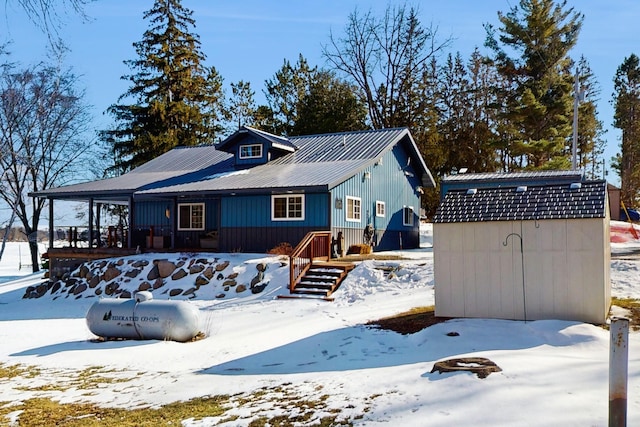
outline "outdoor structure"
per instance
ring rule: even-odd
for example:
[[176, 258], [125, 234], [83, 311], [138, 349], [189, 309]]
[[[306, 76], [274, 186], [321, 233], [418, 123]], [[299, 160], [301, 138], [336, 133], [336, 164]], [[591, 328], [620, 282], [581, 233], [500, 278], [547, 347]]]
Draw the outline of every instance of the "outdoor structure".
[[434, 219], [434, 263], [436, 315], [447, 317], [497, 318], [523, 320], [557, 319], [604, 323], [610, 307], [610, 259], [609, 214], [607, 199], [607, 185], [605, 181], [587, 181], [577, 172], [526, 172], [509, 174], [474, 174], [453, 176], [443, 180], [443, 198]]
[[344, 251], [352, 244], [368, 242], [377, 250], [419, 247], [419, 212], [423, 188], [436, 185], [407, 128], [339, 133], [285, 138], [244, 126], [218, 145], [177, 148], [119, 177], [45, 190], [31, 195], [49, 200], [49, 230], [53, 241], [55, 200], [83, 201], [88, 203], [89, 239], [93, 247], [100, 245], [99, 232], [101, 228], [100, 207], [106, 204], [127, 206], [128, 226], [117, 234], [123, 241], [118, 246], [141, 250], [198, 250], [264, 252], [285, 242], [295, 246], [309, 231], [329, 231]]

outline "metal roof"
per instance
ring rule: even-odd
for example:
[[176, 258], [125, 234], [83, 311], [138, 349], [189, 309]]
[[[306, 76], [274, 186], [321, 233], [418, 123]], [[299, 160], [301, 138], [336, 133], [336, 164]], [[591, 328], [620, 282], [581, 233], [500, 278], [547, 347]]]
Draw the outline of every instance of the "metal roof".
[[131, 196], [157, 196], [163, 194], [191, 194], [207, 192], [225, 192], [276, 189], [302, 190], [312, 188], [329, 190], [379, 160], [381, 156], [398, 144], [402, 144], [414, 161], [412, 165], [425, 187], [434, 187], [435, 183], [407, 128], [386, 129], [284, 138], [249, 128], [245, 131], [270, 139], [272, 143], [293, 147], [289, 153], [265, 164], [243, 169], [235, 169], [232, 155], [214, 146], [183, 147], [174, 149], [120, 177], [74, 185], [34, 193], [34, 196], [72, 199], [76, 198], [99, 197], [124, 200]]
[[448, 191], [437, 210], [433, 223], [448, 223], [515, 220], [571, 219], [580, 218], [604, 218], [606, 214], [606, 181], [579, 181], [572, 183], [528, 186], [458, 189]]
[[159, 185], [169, 185], [196, 179], [201, 175], [210, 175], [214, 173], [233, 169], [232, 158], [230, 154], [216, 150], [214, 146], [179, 147], [167, 152], [123, 175], [117, 177], [65, 186], [31, 193], [32, 196], [45, 197], [53, 197], [59, 199], [85, 199], [89, 197], [103, 197], [115, 200], [125, 200], [137, 190]]
[[551, 178], [556, 178], [565, 179], [571, 181], [581, 181], [583, 175], [581, 171], [520, 171], [522, 172], [484, 173], [466, 173], [447, 176], [442, 179], [442, 182], [473, 181], [506, 181], [517, 180], [521, 181], [528, 180], [535, 180]]
[[199, 181], [138, 191], [136, 195], [144, 196], [157, 195], [197, 194], [205, 192], [210, 193], [218, 192], [227, 194], [234, 191], [267, 190], [302, 189], [314, 188], [326, 191], [354, 174], [353, 171], [363, 168], [366, 161], [360, 160], [344, 160], [346, 161], [329, 162], [278, 164], [270, 163], [238, 171], [206, 177]]

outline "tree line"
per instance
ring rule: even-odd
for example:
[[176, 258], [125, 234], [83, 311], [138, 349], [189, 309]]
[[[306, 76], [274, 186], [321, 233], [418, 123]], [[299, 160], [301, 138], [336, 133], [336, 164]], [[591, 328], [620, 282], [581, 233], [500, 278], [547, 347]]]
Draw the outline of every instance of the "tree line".
[[[69, 183], [80, 169], [93, 169], [105, 177], [120, 175], [175, 147], [214, 144], [243, 125], [282, 135], [300, 135], [407, 126], [436, 180], [464, 169], [470, 172], [570, 169], [573, 161], [591, 177], [602, 176], [605, 131], [595, 106], [601, 91], [586, 58], [569, 56], [579, 37], [584, 15], [567, 5], [565, 0], [521, 0], [505, 11], [498, 11], [496, 25], [486, 24], [485, 54], [478, 47], [467, 57], [448, 51], [451, 39], [441, 39], [435, 27], [421, 23], [419, 8], [406, 4], [390, 5], [380, 14], [356, 9], [349, 15], [343, 31], [329, 34], [321, 52], [326, 61], [323, 67], [309, 63], [302, 52], [293, 60], [285, 58], [281, 67], [264, 84], [264, 105], [257, 105], [250, 81], [231, 82], [227, 92], [223, 78], [214, 66], [207, 66], [192, 12], [176, 0], [156, 0], [143, 17], [149, 27], [135, 44], [136, 58], [123, 60], [131, 72], [121, 77], [130, 85], [107, 110], [114, 123], [91, 137], [89, 116], [74, 71], [43, 63], [26, 68], [10, 62], [5, 54], [0, 69], [0, 194], [28, 235], [35, 231], [46, 201], [28, 198], [27, 193]], [[640, 100], [640, 67], [638, 57], [632, 54], [618, 68], [612, 102], [615, 107], [614, 126], [622, 130], [621, 150], [613, 163], [622, 181], [622, 199], [628, 207], [637, 207], [640, 201], [640, 128], [636, 117]], [[23, 5], [43, 5], [34, 16], [50, 16], [54, 3], [49, 0], [26, 1]], [[423, 204], [428, 216], [436, 210], [438, 192], [425, 193]], [[65, 0], [81, 11], [87, 0]]]

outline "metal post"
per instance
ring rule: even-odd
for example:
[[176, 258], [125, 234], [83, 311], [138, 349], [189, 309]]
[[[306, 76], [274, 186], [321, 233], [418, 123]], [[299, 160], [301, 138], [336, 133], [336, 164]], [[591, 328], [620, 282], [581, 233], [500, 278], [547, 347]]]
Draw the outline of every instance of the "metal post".
[[573, 122], [572, 155], [572, 170], [577, 170], [577, 141], [578, 119], [578, 114], [579, 92], [579, 80], [578, 71], [576, 70], [575, 78], [574, 83], [574, 99]]
[[611, 318], [610, 333], [610, 349], [609, 372], [609, 427], [622, 427], [626, 426], [627, 401], [628, 356], [628, 342], [629, 322], [628, 318], [616, 317]]

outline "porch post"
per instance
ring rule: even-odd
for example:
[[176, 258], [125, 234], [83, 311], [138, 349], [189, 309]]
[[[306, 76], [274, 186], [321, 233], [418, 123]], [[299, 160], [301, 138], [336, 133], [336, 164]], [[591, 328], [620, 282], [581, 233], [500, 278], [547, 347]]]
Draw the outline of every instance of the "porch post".
[[88, 234], [89, 244], [89, 248], [93, 248], [93, 226], [94, 216], [93, 214], [94, 200], [93, 198], [89, 198], [89, 225]]
[[49, 249], [53, 248], [54, 236], [54, 200], [55, 199], [49, 198], [49, 231]]
[[97, 243], [96, 245], [97, 247], [101, 247], [100, 231], [101, 229], [101, 215], [100, 213], [102, 204], [97, 202], [96, 207], [96, 222], [97, 234], [96, 239]]
[[171, 206], [171, 218], [170, 222], [171, 232], [171, 241], [170, 245], [171, 249], [175, 249], [176, 245], [177, 218], [177, 198], [173, 196]]
[[128, 217], [129, 231], [127, 234], [127, 246], [128, 248], [132, 248], [132, 237], [134, 226], [133, 220], [134, 216], [134, 208], [133, 197], [129, 195], [128, 200]]

